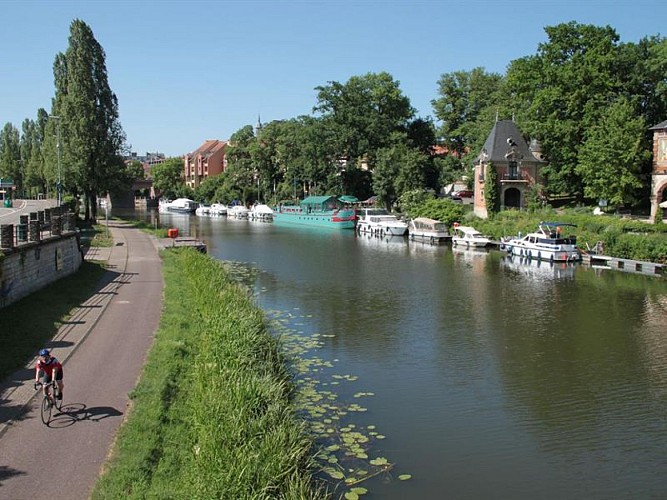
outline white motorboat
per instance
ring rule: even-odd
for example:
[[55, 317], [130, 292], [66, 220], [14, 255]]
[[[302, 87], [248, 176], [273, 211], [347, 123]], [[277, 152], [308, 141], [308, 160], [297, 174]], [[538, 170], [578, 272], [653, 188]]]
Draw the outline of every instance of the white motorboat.
[[400, 220], [394, 215], [388, 213], [387, 210], [379, 208], [362, 208], [357, 223], [357, 231], [360, 233], [368, 233], [383, 236], [402, 236], [406, 234], [408, 230], [408, 224]]
[[228, 209], [226, 205], [219, 203], [212, 203], [209, 210], [209, 215], [217, 216], [226, 215], [227, 215]]
[[187, 198], [178, 198], [172, 201], [164, 201], [160, 200], [158, 207], [158, 211], [164, 213], [168, 212], [171, 213], [187, 213], [185, 214], [193, 213], [196, 211], [198, 204], [194, 201]]
[[434, 219], [419, 217], [411, 220], [408, 224], [409, 240], [418, 240], [427, 241], [431, 243], [437, 243], [450, 237], [448, 229], [445, 223]]
[[577, 227], [573, 224], [554, 222], [540, 222], [536, 231], [529, 233], [524, 236], [520, 235], [503, 241], [503, 245], [507, 253], [516, 256], [532, 259], [563, 262], [580, 260], [581, 255], [576, 245], [576, 238], [573, 234], [565, 237], [562, 233], [566, 227]]
[[206, 205], [200, 205], [196, 208], [195, 213], [198, 216], [202, 216], [209, 215], [210, 211], [210, 206]]
[[235, 205], [228, 207], [227, 212], [228, 216], [233, 217], [239, 219], [243, 219], [248, 218], [249, 211], [244, 205]]
[[269, 221], [273, 220], [274, 211], [266, 204], [257, 204], [252, 207], [247, 216], [252, 220], [261, 221]]
[[485, 247], [491, 243], [490, 239], [472, 227], [466, 226], [454, 225], [455, 234], [451, 236], [453, 245], [461, 245], [470, 248], [480, 248]]

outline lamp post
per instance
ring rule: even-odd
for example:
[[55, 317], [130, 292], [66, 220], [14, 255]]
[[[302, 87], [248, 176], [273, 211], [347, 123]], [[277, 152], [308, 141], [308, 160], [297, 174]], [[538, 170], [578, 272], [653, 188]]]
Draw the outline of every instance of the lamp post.
[[57, 206], [60, 207], [61, 205], [61, 180], [60, 149], [60, 116], [54, 115], [49, 115], [49, 117], [56, 120], [57, 126], [57, 181], [56, 185], [57, 195]]

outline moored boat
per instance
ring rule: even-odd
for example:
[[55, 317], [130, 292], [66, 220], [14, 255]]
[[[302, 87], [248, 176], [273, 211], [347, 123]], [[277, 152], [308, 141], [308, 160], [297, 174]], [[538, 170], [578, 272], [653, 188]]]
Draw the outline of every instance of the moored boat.
[[210, 206], [201, 204], [196, 208], [195, 213], [196, 215], [201, 216], [209, 215], [210, 211]]
[[306, 198], [297, 204], [291, 205], [281, 204], [274, 209], [274, 213], [273, 222], [330, 228], [349, 229], [354, 229], [356, 221], [356, 211], [352, 208], [347, 208], [345, 204], [334, 196], [311, 196]]
[[262, 221], [269, 221], [273, 220], [274, 211], [266, 204], [258, 204], [253, 206], [250, 210], [248, 215], [251, 220]]
[[436, 243], [448, 239], [450, 235], [446, 224], [438, 220], [423, 217], [419, 217], [411, 220], [408, 224], [409, 239], [414, 240], [418, 240], [427, 241], [431, 243]]
[[249, 211], [243, 204], [239, 204], [228, 207], [227, 212], [227, 216], [239, 219], [243, 219], [248, 218]]
[[452, 237], [452, 241], [453, 245], [461, 245], [469, 248], [472, 247], [480, 248], [485, 247], [491, 243], [490, 239], [486, 236], [482, 234], [473, 227], [456, 225], [455, 223], [454, 227], [455, 233]]
[[226, 205], [219, 203], [214, 203], [210, 206], [209, 211], [209, 215], [213, 215], [218, 216], [223, 215], [227, 215], [227, 213], [228, 209]]
[[160, 201], [158, 207], [158, 212], [185, 213], [194, 213], [199, 205], [196, 202], [187, 198], [178, 198], [172, 201]]
[[406, 234], [408, 230], [408, 224], [400, 220], [394, 215], [390, 214], [386, 209], [378, 208], [362, 208], [357, 223], [357, 229], [359, 233], [369, 233], [381, 236], [402, 236]]
[[565, 236], [562, 234], [565, 228], [570, 227], [577, 227], [573, 224], [554, 222], [539, 222], [537, 231], [529, 233], [524, 236], [518, 236], [504, 241], [503, 244], [507, 252], [512, 255], [532, 259], [561, 262], [574, 261], [580, 260], [581, 255], [576, 245], [576, 237], [573, 235]]

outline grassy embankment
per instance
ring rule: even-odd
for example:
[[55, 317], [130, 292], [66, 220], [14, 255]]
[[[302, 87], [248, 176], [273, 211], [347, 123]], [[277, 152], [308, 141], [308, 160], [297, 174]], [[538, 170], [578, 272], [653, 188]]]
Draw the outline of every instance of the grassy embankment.
[[236, 499], [281, 498], [321, 498], [325, 496], [311, 481], [311, 444], [303, 424], [294, 416], [290, 400], [293, 388], [277, 342], [266, 329], [264, 315], [241, 286], [231, 281], [220, 263], [189, 249], [164, 251], [165, 301], [159, 329], [139, 383], [132, 395], [133, 407], [128, 420], [121, 428], [108, 469], [97, 484], [93, 494], [94, 499], [121, 498], [232, 498]]

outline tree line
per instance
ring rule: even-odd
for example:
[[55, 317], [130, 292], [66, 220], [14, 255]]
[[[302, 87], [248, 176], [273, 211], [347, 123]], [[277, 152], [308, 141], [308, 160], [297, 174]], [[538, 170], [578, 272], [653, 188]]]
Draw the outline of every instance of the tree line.
[[[155, 186], [167, 196], [189, 196], [201, 201], [279, 201], [311, 194], [352, 194], [363, 200], [375, 194], [387, 207], [417, 192], [438, 193], [443, 186], [469, 173], [495, 120], [512, 118], [528, 139], [539, 140], [549, 165], [543, 169], [547, 196], [567, 194], [584, 203], [603, 198], [613, 205], [635, 205], [649, 202], [652, 138], [648, 129], [667, 117], [667, 42], [660, 36], [648, 36], [636, 43], [622, 43], [615, 29], [572, 22], [544, 28], [548, 39], [538, 45], [536, 54], [510, 61], [505, 74], [491, 73], [480, 67], [443, 74], [437, 82], [437, 96], [431, 101], [435, 119], [419, 117], [397, 81], [387, 72], [353, 76], [344, 83], [332, 81], [316, 88], [317, 100], [309, 114], [271, 122], [256, 128], [247, 124], [229, 137], [227, 170], [221, 175], [204, 181], [193, 191], [183, 184], [184, 160], [174, 157], [152, 169]], [[92, 208], [95, 196], [128, 184], [138, 172], [137, 166], [128, 169], [122, 161], [126, 140], [118, 119], [117, 100], [108, 84], [103, 51], [84, 22], [76, 20], [71, 24], [69, 46], [65, 54], [58, 54], [54, 64], [55, 92], [50, 116], [41, 108], [35, 121], [24, 120], [22, 135], [10, 124], [5, 125], [0, 138], [0, 175], [12, 177], [24, 192], [45, 191], [60, 179], [67, 194], [82, 195]], [[58, 152], [62, 173], [55, 172]]]

